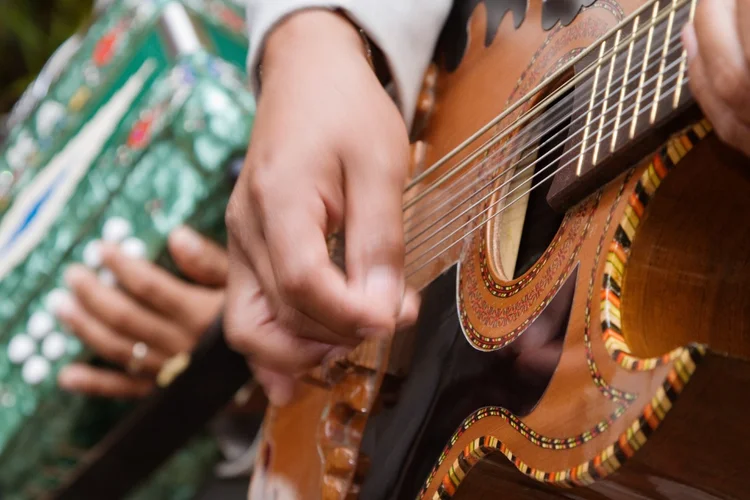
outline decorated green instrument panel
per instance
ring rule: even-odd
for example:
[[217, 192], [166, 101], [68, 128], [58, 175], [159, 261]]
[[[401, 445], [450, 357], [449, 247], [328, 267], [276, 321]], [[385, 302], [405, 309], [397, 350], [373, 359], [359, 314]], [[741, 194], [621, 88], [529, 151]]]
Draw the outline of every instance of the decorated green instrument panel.
[[[241, 7], [218, 0], [142, 0], [120, 2], [92, 25], [69, 65], [28, 118], [14, 130], [0, 152], [0, 496], [5, 499], [34, 499], [58, 486], [75, 468], [80, 459], [131, 407], [126, 403], [69, 395], [55, 385], [58, 369], [74, 360], [98, 360], [54, 319], [53, 309], [65, 290], [62, 274], [68, 265], [80, 261], [97, 272], [101, 281], [117, 286], [111, 273], [98, 262], [98, 247], [103, 240], [119, 244], [125, 253], [150, 259], [172, 269], [165, 249], [167, 236], [176, 226], [186, 223], [215, 239], [223, 239], [223, 215], [231, 187], [227, 166], [244, 155], [256, 106], [245, 88], [243, 71], [247, 45]], [[190, 498], [218, 454], [209, 438], [198, 438], [135, 494], [134, 498]], [[174, 46], [181, 36], [200, 41], [186, 49]]]

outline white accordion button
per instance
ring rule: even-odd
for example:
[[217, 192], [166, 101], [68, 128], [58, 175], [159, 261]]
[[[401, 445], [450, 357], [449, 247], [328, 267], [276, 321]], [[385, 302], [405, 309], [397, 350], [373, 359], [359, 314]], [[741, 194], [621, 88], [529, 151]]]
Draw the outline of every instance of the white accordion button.
[[59, 332], [53, 332], [45, 338], [42, 344], [41, 351], [45, 358], [51, 361], [55, 361], [63, 357], [66, 351], [66, 336]]
[[54, 101], [45, 101], [40, 106], [37, 113], [36, 125], [37, 131], [40, 136], [49, 136], [53, 131], [55, 127], [66, 114], [66, 108], [59, 103]]
[[132, 259], [141, 259], [145, 258], [147, 253], [147, 249], [145, 243], [141, 240], [134, 237], [129, 237], [121, 244], [120, 248], [123, 254], [128, 257]]
[[57, 288], [50, 292], [45, 299], [45, 307], [48, 312], [53, 315], [56, 315], [58, 311], [64, 304], [69, 303], [72, 299], [70, 292], [62, 288]]
[[53, 330], [55, 325], [53, 317], [46, 312], [38, 311], [33, 313], [29, 319], [27, 325], [27, 332], [32, 338], [37, 340], [42, 338]]
[[113, 287], [117, 286], [117, 280], [115, 274], [109, 269], [105, 268], [100, 270], [98, 274], [98, 278], [101, 283], [109, 287]]
[[41, 356], [35, 355], [28, 359], [24, 364], [22, 370], [22, 377], [25, 382], [31, 385], [36, 385], [43, 381], [48, 375], [50, 371], [50, 364], [48, 360]]
[[121, 217], [112, 217], [105, 222], [102, 229], [102, 239], [105, 241], [115, 243], [119, 243], [126, 239], [131, 233], [132, 227], [129, 221]]
[[25, 334], [18, 334], [13, 337], [8, 345], [7, 354], [10, 361], [15, 364], [19, 364], [25, 361], [36, 352], [36, 344], [32, 338]]
[[84, 265], [91, 269], [99, 268], [102, 264], [101, 247], [101, 242], [98, 240], [93, 240], [86, 244], [84, 248], [82, 256]]

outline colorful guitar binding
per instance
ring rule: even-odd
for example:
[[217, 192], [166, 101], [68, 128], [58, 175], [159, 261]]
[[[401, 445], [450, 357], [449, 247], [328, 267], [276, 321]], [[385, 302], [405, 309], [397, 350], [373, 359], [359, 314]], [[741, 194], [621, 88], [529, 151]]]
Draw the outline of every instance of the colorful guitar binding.
[[[73, 396], [58, 389], [55, 380], [58, 369], [74, 360], [98, 360], [54, 319], [54, 308], [64, 290], [63, 273], [68, 265], [79, 261], [98, 271], [101, 280], [111, 281], [112, 275], [98, 263], [97, 248], [100, 239], [118, 243], [127, 254], [149, 258], [174, 271], [165, 247], [170, 230], [185, 222], [214, 239], [224, 238], [223, 215], [231, 188], [226, 170], [231, 161], [244, 155], [256, 106], [242, 83], [247, 43], [241, 5], [217, 0], [145, 0], [117, 3], [90, 28], [64, 71], [25, 120], [13, 129], [0, 154], [0, 458], [0, 493], [5, 500], [39, 498], [61, 484], [88, 450], [131, 408], [120, 402]], [[214, 440], [202, 435], [131, 496], [138, 499], [191, 498], [218, 456]]]

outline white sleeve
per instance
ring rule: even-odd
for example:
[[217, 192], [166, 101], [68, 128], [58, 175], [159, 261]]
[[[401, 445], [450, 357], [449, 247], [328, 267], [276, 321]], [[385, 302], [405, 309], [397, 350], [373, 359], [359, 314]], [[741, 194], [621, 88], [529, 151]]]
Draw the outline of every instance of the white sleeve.
[[379, 47], [387, 60], [396, 89], [397, 101], [406, 122], [410, 127], [421, 86], [424, 73], [432, 57], [437, 39], [452, 5], [452, 0], [248, 0], [247, 18], [250, 41], [248, 61], [251, 89], [256, 93], [259, 88], [256, 69], [259, 63], [266, 36], [279, 21], [290, 14], [301, 9], [314, 8], [342, 9], [352, 21], [363, 29], [371, 40]]

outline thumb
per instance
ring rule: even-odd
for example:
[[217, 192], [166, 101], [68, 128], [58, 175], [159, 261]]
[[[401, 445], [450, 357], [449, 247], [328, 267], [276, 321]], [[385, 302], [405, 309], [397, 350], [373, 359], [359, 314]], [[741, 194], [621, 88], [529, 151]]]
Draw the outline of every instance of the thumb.
[[225, 286], [227, 279], [228, 260], [226, 251], [218, 245], [186, 226], [180, 226], [170, 233], [168, 242], [169, 250], [179, 270], [189, 278], [202, 285], [211, 286]]
[[292, 401], [295, 390], [295, 380], [292, 376], [266, 368], [258, 366], [251, 366], [256, 380], [263, 388], [269, 401], [272, 405], [282, 407], [287, 405]]
[[392, 335], [396, 327], [396, 320], [401, 310], [405, 288], [404, 265], [404, 238], [402, 208], [402, 191], [404, 179], [393, 172], [394, 166], [390, 164], [386, 170], [380, 165], [372, 164], [357, 170], [358, 176], [348, 176], [346, 187], [346, 215], [345, 219], [346, 241], [346, 268], [350, 286], [361, 294], [363, 317], [357, 333], [362, 337], [382, 337]]

